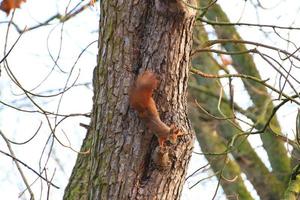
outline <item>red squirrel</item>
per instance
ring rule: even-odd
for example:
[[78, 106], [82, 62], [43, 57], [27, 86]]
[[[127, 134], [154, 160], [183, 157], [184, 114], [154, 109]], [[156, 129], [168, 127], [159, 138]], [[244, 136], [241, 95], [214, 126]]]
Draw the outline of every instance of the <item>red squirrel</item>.
[[158, 83], [156, 76], [152, 71], [146, 71], [139, 75], [130, 91], [129, 96], [130, 103], [131, 107], [135, 109], [138, 113], [138, 116], [143, 120], [147, 127], [149, 129], [155, 134], [158, 139], [159, 147], [163, 147], [166, 141], [169, 141], [174, 144], [177, 140], [177, 136], [182, 135], [181, 131], [172, 124], [170, 127], [163, 122], [161, 120], [157, 109], [156, 104], [152, 96], [154, 91], [157, 87]]

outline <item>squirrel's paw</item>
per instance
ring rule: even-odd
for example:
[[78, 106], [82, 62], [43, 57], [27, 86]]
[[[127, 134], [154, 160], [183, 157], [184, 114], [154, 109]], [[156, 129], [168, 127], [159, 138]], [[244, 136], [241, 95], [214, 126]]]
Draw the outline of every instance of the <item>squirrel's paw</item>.
[[176, 144], [177, 140], [178, 137], [184, 134], [182, 130], [174, 124], [173, 124], [169, 127], [171, 128], [170, 131], [169, 140], [172, 144]]

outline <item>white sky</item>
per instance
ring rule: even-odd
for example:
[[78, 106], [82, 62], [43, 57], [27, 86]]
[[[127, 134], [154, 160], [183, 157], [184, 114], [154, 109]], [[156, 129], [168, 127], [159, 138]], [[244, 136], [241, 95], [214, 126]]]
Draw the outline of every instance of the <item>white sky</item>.
[[[59, 51], [61, 25], [56, 22], [53, 25], [41, 28], [24, 34], [8, 58], [9, 65], [14, 74], [24, 87], [29, 90], [36, 87], [46, 76], [52, 70], [53, 62], [49, 55], [49, 51], [55, 59]], [[37, 115], [19, 112], [0, 106], [0, 128], [8, 138], [19, 142], [24, 141], [32, 136], [42, 120], [44, 122], [39, 134], [28, 144], [19, 146], [13, 145], [16, 156], [38, 171], [41, 152], [50, 133], [43, 115]], [[64, 26], [62, 48], [58, 64], [65, 72], [69, 71], [82, 50], [90, 43], [98, 39], [98, 26], [99, 11], [97, 6], [82, 13], [77, 17], [67, 22]], [[16, 11], [14, 21], [22, 28], [26, 25], [30, 27], [47, 19], [58, 12], [63, 14], [68, 1], [31, 0], [22, 5], [22, 9]], [[61, 187], [60, 191], [52, 188], [50, 199], [60, 199], [75, 161], [76, 154], [56, 143], [54, 155], [50, 160], [47, 169], [48, 177], [55, 173], [53, 182]], [[15, 166], [11, 159], [0, 154], [0, 197], [4, 199], [18, 199], [18, 195], [25, 187]], [[295, 0], [286, 2], [282, 0], [276, 8], [268, 10], [259, 10], [259, 23], [289, 26], [290, 25], [300, 27], [299, 20], [292, 24], [294, 19], [299, 18], [298, 13], [300, 2]], [[65, 94], [61, 102], [60, 112], [66, 114], [71, 113], [90, 112], [91, 106], [92, 90], [84, 86], [78, 86]], [[200, 195], [202, 200], [208, 200], [212, 198], [216, 185], [216, 178], [202, 182], [191, 190], [187, 188], [200, 179], [213, 174], [209, 171], [205, 173], [199, 173], [188, 181], [184, 188], [182, 200], [197, 200]], [[258, 23], [256, 10], [248, 2], [244, 6], [245, 1], [234, 0], [230, 1], [219, 1], [233, 22], [239, 21], [243, 22]], [[92, 71], [96, 63], [97, 43], [94, 43], [81, 57], [75, 67], [69, 85], [74, 81], [79, 73], [78, 83], [85, 83], [91, 81]], [[67, 144], [67, 140], [63, 133], [67, 134], [73, 148], [79, 150], [81, 143], [86, 131], [77, 124], [81, 122], [88, 123], [88, 118], [79, 118], [66, 120], [58, 129], [57, 134], [61, 141]], [[21, 92], [8, 78], [2, 66], [2, 73], [0, 79], [0, 100], [20, 106], [25, 109], [32, 109], [28, 100], [22, 100], [24, 96], [18, 96]], [[293, 51], [293, 47], [287, 47], [285, 41], [273, 34], [271, 29], [267, 29], [268, 33], [268, 38], [255, 28], [239, 27], [239, 31], [244, 39], [253, 41], [262, 42]], [[42, 92], [63, 87], [68, 77], [67, 73], [63, 74], [55, 69], [48, 79], [33, 92]], [[295, 118], [297, 107], [293, 105], [287, 105], [280, 111], [280, 120], [288, 123], [281, 123], [285, 134], [292, 134], [295, 126]], [[59, 97], [35, 100], [50, 111], [56, 112]], [[202, 157], [195, 154], [192, 158], [188, 174], [208, 163]], [[271, 78], [276, 76], [273, 70], [260, 60], [256, 59], [263, 78]], [[7, 24], [0, 24], [0, 58], [2, 58]], [[289, 34], [292, 41], [299, 45], [299, 31], [278, 31], [286, 38]], [[264, 158], [265, 154], [260, 147], [260, 140], [256, 135], [249, 139]], [[15, 41], [18, 35], [12, 26], [8, 40], [8, 48]], [[32, 186], [38, 200], [41, 191], [41, 181], [40, 180]], [[26, 168], [22, 167], [30, 183], [36, 179], [35, 175]], [[242, 92], [243, 88], [236, 83], [236, 97], [244, 100], [244, 95], [237, 96]], [[266, 7], [272, 7], [278, 3], [268, 1], [260, 1]], [[7, 21], [11, 18], [0, 12], [0, 21]], [[1, 138], [0, 143], [0, 149], [8, 152], [5, 144]], [[220, 189], [217, 199], [225, 200]], [[45, 199], [45, 184], [43, 184], [43, 191], [41, 199]], [[195, 144], [195, 151], [200, 153], [199, 144]], [[70, 7], [81, 1], [73, 0]], [[21, 197], [28, 200], [28, 192]], [[300, 78], [298, 70], [293, 73]], [[41, 163], [45, 162], [44, 156]], [[272, 52], [276, 58], [276, 52]]]

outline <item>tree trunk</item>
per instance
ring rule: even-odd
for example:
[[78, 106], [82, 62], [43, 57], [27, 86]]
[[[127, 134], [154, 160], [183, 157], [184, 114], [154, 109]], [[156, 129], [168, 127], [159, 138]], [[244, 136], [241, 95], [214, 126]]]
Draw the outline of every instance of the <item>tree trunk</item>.
[[[105, 200], [140, 199], [164, 199], [173, 200], [180, 199], [182, 187], [184, 183], [186, 171], [193, 147], [194, 135], [186, 115], [187, 111], [186, 97], [187, 93], [187, 85], [194, 18], [195, 13], [180, 1], [156, 1], [143, 0], [139, 1], [129, 0], [123, 1], [112, 0], [100, 2], [101, 11], [100, 24], [98, 64], [94, 73], [94, 89], [93, 108], [91, 116], [90, 132], [92, 139], [85, 142], [92, 142], [91, 154], [88, 159], [78, 159], [73, 171], [69, 185], [66, 190], [64, 199], [98, 199]], [[158, 146], [157, 139], [138, 117], [136, 112], [129, 107], [128, 92], [134, 81], [136, 75], [146, 70], [154, 71], [159, 79], [159, 86], [154, 96], [162, 121], [169, 125], [174, 124], [183, 130], [184, 135], [179, 138], [176, 144], [168, 144], [168, 165], [161, 167], [153, 160]], [[83, 177], [82, 189], [86, 190], [84, 196], [75, 184], [79, 177]], [[80, 166], [87, 166], [86, 172], [84, 176]], [[89, 177], [85, 178], [88, 172]]]

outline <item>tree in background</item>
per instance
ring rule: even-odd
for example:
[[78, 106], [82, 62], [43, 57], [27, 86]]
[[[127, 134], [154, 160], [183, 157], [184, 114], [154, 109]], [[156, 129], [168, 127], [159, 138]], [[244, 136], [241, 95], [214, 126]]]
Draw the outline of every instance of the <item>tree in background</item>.
[[[288, 142], [297, 151], [299, 145], [285, 137], [276, 118], [276, 113], [278, 109], [288, 102], [292, 102], [298, 105], [299, 93], [294, 89], [298, 82], [291, 71], [292, 66], [288, 71], [282, 63], [286, 59], [291, 63], [298, 59], [295, 54], [260, 43], [242, 40], [233, 25], [255, 26], [262, 28], [267, 27], [275, 29], [288, 29], [288, 27], [280, 27], [255, 24], [231, 23], [218, 4], [209, 7], [199, 18], [199, 24], [195, 30], [194, 55], [192, 72], [202, 77], [193, 75], [190, 81], [190, 108], [190, 117], [196, 130], [198, 140], [203, 151], [224, 190], [228, 199], [236, 197], [243, 199], [253, 199], [241, 176], [243, 172], [253, 186], [260, 199], [296, 199], [299, 192], [297, 185], [297, 169], [292, 170], [291, 162], [298, 157], [289, 157], [284, 143]], [[271, 85], [268, 80], [262, 80], [253, 59], [253, 54], [260, 57], [280, 75], [279, 89]], [[244, 87], [251, 100], [251, 104], [245, 109], [241, 107], [241, 99], [234, 99], [234, 78], [241, 78]], [[257, 153], [247, 140], [252, 134], [259, 134], [262, 142], [263, 147], [267, 154], [272, 170], [268, 169], [264, 160], [263, 162]], [[219, 82], [221, 78], [228, 78], [229, 90], [226, 96], [221, 94], [222, 86]], [[209, 40], [203, 24], [211, 25], [214, 30], [216, 40]], [[278, 57], [278, 61], [265, 53], [267, 48], [284, 54], [284, 58]], [[281, 84], [291, 88], [294, 95], [285, 94], [286, 87]], [[252, 122], [246, 122], [236, 114], [241, 114]], [[221, 63], [217, 61], [213, 53], [221, 56]], [[202, 7], [209, 5], [209, 1], [201, 1]], [[247, 123], [248, 129], [242, 129], [239, 125]], [[212, 48], [217, 44], [221, 45], [221, 49]], [[228, 64], [232, 66], [235, 72], [229, 69]], [[246, 44], [252, 44], [250, 48], [246, 48]], [[224, 71], [225, 75], [219, 75], [220, 71]], [[267, 90], [277, 95], [271, 96]], [[224, 56], [229, 54], [230, 60]], [[276, 107], [272, 104], [276, 100]]]
[[[191, 178], [200, 170], [211, 168], [217, 180], [215, 192], [210, 198], [215, 198], [220, 186], [228, 199], [255, 199], [254, 192], [261, 199], [297, 199], [299, 191], [298, 135], [300, 130], [296, 128], [294, 137], [283, 133], [277, 118], [277, 112], [290, 103], [299, 108], [299, 93], [297, 45], [284, 37], [285, 31], [298, 31], [296, 27], [243, 23], [231, 23], [222, 9], [215, 1], [200, 1], [198, 6], [192, 2], [186, 4], [181, 2], [145, 1], [134, 2], [129, 0], [124, 2], [114, 1], [101, 1], [97, 65], [93, 74], [93, 108], [90, 114], [74, 114], [64, 115], [59, 112], [50, 112], [38, 103], [35, 98], [65, 95], [69, 89], [75, 89], [76, 81], [51, 95], [34, 94], [18, 82], [5, 59], [10, 57], [10, 51], [6, 50], [2, 64], [12, 80], [45, 118], [51, 133], [51, 141], [48, 146], [58, 143], [72, 150], [72, 145], [65, 145], [58, 136], [60, 122], [75, 116], [88, 116], [91, 120], [90, 125], [80, 124], [88, 130], [68, 184], [63, 199], [180, 199], [188, 163], [192, 152], [193, 132], [187, 118], [186, 92], [188, 88], [188, 114], [202, 151], [209, 164], [198, 163], [199, 169], [186, 178]], [[156, 139], [129, 105], [128, 94], [138, 74], [149, 69], [157, 74], [159, 81], [158, 89], [153, 93], [162, 121], [169, 125], [174, 124], [182, 129], [183, 134], [175, 144], [166, 144], [167, 150], [161, 154]], [[286, 50], [266, 44], [242, 39], [235, 27], [258, 28], [269, 31], [294, 48]], [[22, 30], [13, 20], [9, 22], [21, 35], [45, 25], [58, 18], [63, 24], [89, 7], [89, 2], [83, 6], [79, 3], [63, 15], [58, 14], [41, 24]], [[14, 158], [20, 174], [25, 163], [14, 154], [11, 147], [13, 143], [5, 134], [0, 132], [11, 153], [1, 152], [5, 155]], [[261, 78], [259, 70], [262, 64], [275, 72], [279, 75], [274, 84], [271, 80]], [[47, 197], [55, 185], [47, 173], [46, 166], [35, 172], [47, 183]], [[270, 166], [249, 140], [254, 135], [259, 135]], [[58, 62], [60, 54], [52, 59], [56, 70], [65, 73]], [[25, 176], [21, 175], [32, 199], [35, 195]], [[244, 89], [243, 98], [238, 98], [238, 86]], [[246, 179], [253, 185], [252, 191], [246, 183]], [[296, 127], [300, 126], [300, 118], [298, 114]], [[51, 147], [48, 159], [56, 149]], [[40, 125], [33, 138], [41, 132]], [[257, 66], [253, 59], [260, 59]], [[72, 66], [68, 77], [74, 72]], [[194, 14], [198, 11], [194, 25]], [[197, 180], [192, 188], [202, 180]], [[296, 124], [290, 123], [291, 129]], [[190, 66], [190, 55], [193, 61]], [[245, 107], [245, 101], [249, 102]]]

